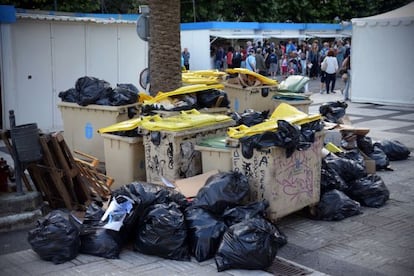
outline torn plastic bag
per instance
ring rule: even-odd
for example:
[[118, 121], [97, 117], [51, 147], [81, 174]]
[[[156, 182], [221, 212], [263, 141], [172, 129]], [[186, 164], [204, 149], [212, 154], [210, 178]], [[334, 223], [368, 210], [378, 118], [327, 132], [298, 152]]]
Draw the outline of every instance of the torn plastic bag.
[[188, 227], [188, 239], [193, 256], [200, 262], [210, 259], [215, 255], [219, 246], [223, 235], [228, 228], [222, 219], [215, 216], [207, 210], [200, 208], [188, 207], [185, 212], [185, 217]]
[[250, 188], [247, 177], [239, 172], [220, 172], [211, 176], [207, 179], [205, 184], [198, 192], [193, 202], [193, 206], [203, 208], [209, 210], [215, 214], [221, 215], [226, 208], [233, 207], [240, 205], [249, 194]]
[[345, 218], [357, 215], [361, 213], [360, 203], [351, 199], [344, 193], [335, 189], [334, 189], [322, 194], [319, 203], [315, 206], [310, 208], [310, 214], [311, 218], [320, 220], [331, 221], [337, 221], [345, 219]]
[[[267, 218], [266, 210], [270, 204], [266, 201], [262, 201], [260, 202], [253, 202], [246, 205], [238, 206], [228, 209], [223, 213], [222, 217], [228, 226], [231, 226], [238, 223], [254, 218], [263, 219]], [[273, 224], [277, 231], [275, 233], [277, 239], [278, 249], [287, 243], [287, 238], [285, 234], [274, 224]]]
[[101, 219], [104, 223], [103, 228], [116, 231], [120, 230], [127, 215], [131, 213], [133, 209], [133, 201], [129, 197], [122, 195], [114, 197], [113, 196], [109, 205]]
[[79, 94], [79, 99], [78, 104], [82, 106], [86, 106], [90, 104], [96, 104], [98, 100], [103, 99], [109, 99], [113, 91], [109, 83], [103, 80], [100, 80], [94, 77], [85, 76], [80, 78], [76, 81], [75, 87]]
[[323, 194], [329, 191], [334, 189], [339, 190], [343, 192], [346, 192], [348, 188], [349, 188], [347, 184], [341, 177], [338, 173], [337, 171], [330, 167], [326, 164], [325, 159], [322, 160], [321, 177], [321, 194]]
[[112, 192], [112, 198], [122, 199], [124, 196], [133, 200], [133, 210], [124, 218], [122, 228], [120, 229], [122, 237], [126, 238], [126, 241], [133, 240], [135, 234], [137, 230], [139, 220], [140, 220], [148, 207], [154, 204], [176, 202], [183, 211], [189, 204], [185, 196], [173, 189], [163, 186], [145, 182], [134, 182], [122, 186]]
[[53, 210], [52, 212], [37, 221], [37, 226], [28, 232], [28, 241], [34, 251], [38, 254], [41, 259], [52, 262], [55, 264], [60, 264], [73, 259], [78, 255], [80, 243], [78, 228], [69, 219], [69, 214], [59, 210]]
[[199, 109], [203, 108], [224, 107], [229, 107], [230, 103], [226, 92], [216, 89], [210, 89], [208, 90], [202, 91], [197, 93], [197, 108]]
[[264, 270], [272, 264], [277, 253], [278, 247], [277, 238], [275, 234], [278, 230], [270, 222], [264, 219], [253, 218], [236, 224], [229, 228], [224, 235], [216, 255], [215, 258], [216, 265], [219, 272], [229, 269], [239, 269]]
[[241, 114], [240, 114], [236, 112], [233, 113], [231, 117], [235, 120], [237, 125], [244, 125], [249, 127], [260, 123], [264, 122], [264, 120], [268, 118], [270, 110], [260, 112], [252, 110], [248, 110]]
[[110, 105], [114, 106], [118, 106], [131, 104], [139, 102], [138, 101], [138, 89], [132, 84], [118, 84], [116, 88], [113, 89], [113, 92], [110, 99]]
[[384, 151], [378, 146], [376, 145], [374, 145], [374, 149], [372, 153], [368, 156], [375, 161], [377, 171], [378, 170], [387, 169], [390, 163], [388, 158]]
[[69, 89], [65, 91], [61, 91], [58, 95], [61, 99], [63, 102], [67, 102], [76, 103], [78, 102], [80, 97], [79, 93], [76, 89], [72, 88]]
[[389, 198], [390, 193], [384, 182], [381, 177], [376, 174], [371, 174], [367, 176], [359, 179], [353, 182], [349, 190], [348, 195], [353, 199], [359, 202], [364, 206], [377, 208], [383, 206]]
[[374, 149], [371, 137], [358, 135], [357, 138], [357, 147], [364, 153], [369, 156], [374, 150]]
[[362, 177], [366, 176], [365, 168], [365, 164], [352, 159], [345, 157], [347, 156], [339, 157], [331, 153], [324, 158], [326, 163], [327, 167], [337, 172], [340, 177], [347, 183], [353, 181]]
[[235, 207], [226, 209], [223, 214], [222, 217], [228, 226], [230, 226], [248, 219], [253, 218], [266, 218], [266, 210], [269, 206], [269, 203], [266, 201], [258, 201], [256, 202], [252, 202], [246, 205], [237, 206]]
[[396, 140], [382, 140], [380, 141], [375, 143], [374, 145], [375, 145], [382, 149], [383, 151], [389, 159], [391, 161], [404, 160], [408, 158], [410, 154], [410, 150], [403, 144], [400, 142]]
[[323, 104], [319, 107], [319, 111], [321, 115], [325, 117], [325, 121], [331, 122], [334, 123], [340, 123], [340, 119], [345, 115], [346, 111], [346, 109], [348, 106], [345, 102], [339, 101], [335, 102], [328, 102]]
[[121, 232], [105, 229], [103, 227], [105, 223], [100, 220], [104, 214], [104, 210], [100, 207], [94, 203], [93, 203], [88, 206], [83, 222], [80, 235], [81, 243], [80, 252], [86, 254], [102, 257], [110, 259], [118, 259], [123, 245], [123, 240], [120, 233]]
[[178, 204], [172, 202], [170, 203], [156, 204], [149, 207], [139, 225], [134, 246], [135, 250], [145, 254], [154, 255], [169, 259], [184, 261], [189, 261], [190, 257], [189, 248], [187, 242], [187, 228], [184, 215], [179, 208]]
[[293, 153], [297, 147], [300, 148], [300, 129], [286, 121], [282, 120], [277, 121], [278, 126], [278, 130], [274, 132], [267, 131], [262, 133], [251, 136], [246, 136], [239, 139], [242, 149], [242, 153], [245, 158], [250, 159], [253, 155], [254, 149], [259, 149], [257, 150], [265, 149], [269, 147], [276, 146], [282, 147], [286, 149], [286, 158], [289, 158]]

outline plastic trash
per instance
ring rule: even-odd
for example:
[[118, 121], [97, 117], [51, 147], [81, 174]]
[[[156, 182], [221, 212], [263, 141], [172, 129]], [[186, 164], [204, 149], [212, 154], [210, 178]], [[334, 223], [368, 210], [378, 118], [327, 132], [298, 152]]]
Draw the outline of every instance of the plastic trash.
[[154, 255], [169, 259], [185, 261], [190, 261], [190, 254], [187, 242], [187, 227], [184, 215], [181, 211], [176, 203], [172, 202], [170, 203], [155, 204], [149, 207], [146, 213], [141, 221], [137, 232], [134, 246], [135, 250], [145, 254]]
[[404, 160], [408, 158], [410, 154], [410, 150], [403, 144], [400, 142], [396, 140], [382, 140], [377, 142], [373, 145], [377, 146], [383, 150], [383, 151], [389, 159], [391, 161]]
[[375, 161], [377, 171], [378, 170], [387, 169], [389, 166], [390, 162], [386, 154], [385, 153], [379, 146], [375, 145], [374, 144], [373, 151], [370, 155], [369, 153], [369, 157]]
[[197, 261], [201, 262], [211, 258], [215, 255], [219, 246], [223, 235], [227, 229], [227, 227], [223, 220], [212, 214], [207, 210], [200, 208], [188, 207], [185, 212], [185, 218], [188, 225], [188, 239], [193, 256], [195, 257]]
[[79, 247], [80, 246], [79, 231], [77, 227], [69, 220], [69, 214], [59, 210], [54, 210], [43, 218], [39, 219], [36, 227], [28, 232], [28, 241], [34, 251], [38, 254], [41, 259], [52, 262], [55, 264], [60, 264], [73, 259], [78, 255]]
[[310, 216], [315, 219], [321, 220], [332, 221], [337, 221], [345, 219], [345, 218], [357, 215], [361, 213], [360, 203], [351, 199], [344, 193], [335, 189], [334, 189], [322, 194], [319, 203], [315, 206], [310, 208]]
[[331, 190], [335, 189], [344, 192], [349, 188], [348, 184], [343, 180], [336, 170], [335, 170], [327, 165], [324, 159], [322, 160], [321, 177], [321, 194], [323, 194]]
[[123, 240], [120, 232], [106, 229], [102, 227], [106, 224], [100, 220], [104, 214], [104, 212], [101, 207], [100, 207], [94, 203], [88, 206], [83, 222], [80, 235], [81, 243], [80, 252], [86, 254], [102, 257], [110, 259], [118, 259], [123, 245]]
[[389, 198], [390, 193], [384, 182], [381, 177], [376, 174], [371, 174], [367, 176], [359, 179], [354, 182], [351, 186], [349, 190], [348, 195], [353, 199], [361, 203], [361, 205], [369, 207], [373, 207], [377, 208], [383, 206]]
[[249, 194], [250, 188], [248, 181], [248, 178], [239, 172], [221, 172], [211, 176], [207, 179], [205, 184], [199, 191], [194, 199], [193, 206], [206, 209], [216, 214], [222, 214], [225, 209], [230, 207], [234, 207], [241, 204], [246, 199]]
[[319, 111], [321, 115], [325, 117], [325, 121], [331, 122], [334, 123], [340, 123], [340, 119], [345, 116], [346, 110], [348, 106], [345, 102], [339, 101], [335, 102], [328, 102], [323, 104], [319, 107]]
[[366, 176], [365, 168], [365, 164], [353, 159], [348, 158], [344, 155], [343, 157], [339, 157], [333, 154], [328, 154], [324, 159], [326, 163], [327, 167], [337, 172], [340, 177], [347, 183], [351, 182], [362, 177]]
[[229, 228], [224, 235], [216, 255], [215, 258], [216, 265], [219, 272], [229, 269], [241, 269], [264, 270], [271, 265], [277, 253], [278, 248], [278, 244], [276, 235], [277, 229], [268, 221], [264, 219], [253, 218], [236, 224]]
[[310, 78], [308, 77], [296, 75], [292, 75], [290, 76], [289, 76], [279, 84], [277, 90], [283, 92], [288, 92], [301, 93], [305, 92], [305, 86], [310, 80]]

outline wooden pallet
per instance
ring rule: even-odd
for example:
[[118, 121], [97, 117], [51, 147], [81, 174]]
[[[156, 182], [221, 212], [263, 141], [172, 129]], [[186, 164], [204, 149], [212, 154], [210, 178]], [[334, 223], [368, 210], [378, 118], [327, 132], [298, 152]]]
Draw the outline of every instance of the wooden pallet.
[[[106, 175], [101, 172], [98, 167], [100, 161], [96, 157], [89, 155], [80, 151], [74, 150], [75, 155], [74, 159], [78, 166], [81, 175], [88, 183], [91, 190], [94, 195], [104, 200], [110, 197], [111, 193], [110, 186], [113, 184], [114, 180], [113, 178]], [[76, 157], [77, 154], [80, 157]]]
[[77, 163], [63, 138], [62, 134], [58, 132], [50, 134], [43, 134], [39, 136], [43, 157], [41, 161], [29, 167], [29, 172], [33, 181], [42, 193], [52, 209], [63, 207], [72, 210], [84, 209], [86, 205], [88, 205], [92, 199], [92, 193], [88, 183], [82, 175]]

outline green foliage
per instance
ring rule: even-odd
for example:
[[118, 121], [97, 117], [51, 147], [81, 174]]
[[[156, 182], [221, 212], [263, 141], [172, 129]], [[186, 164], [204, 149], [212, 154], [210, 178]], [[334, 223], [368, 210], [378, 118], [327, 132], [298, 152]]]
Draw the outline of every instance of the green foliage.
[[[411, 2], [413, 0], [288, 0], [230, 0], [181, 0], [181, 22], [194, 22], [194, 14], [197, 22], [211, 21], [250, 22], [285, 22], [308, 23], [324, 22], [329, 23], [336, 22], [335, 19], [340, 21], [354, 18], [370, 16], [393, 10]], [[1, 4], [15, 5], [15, 8], [47, 10], [55, 10], [55, 3], [58, 11], [71, 12], [83, 12], [88, 13], [92, 12], [103, 13], [137, 13], [139, 5], [148, 4], [148, 0], [32, 0], [0, 0]]]

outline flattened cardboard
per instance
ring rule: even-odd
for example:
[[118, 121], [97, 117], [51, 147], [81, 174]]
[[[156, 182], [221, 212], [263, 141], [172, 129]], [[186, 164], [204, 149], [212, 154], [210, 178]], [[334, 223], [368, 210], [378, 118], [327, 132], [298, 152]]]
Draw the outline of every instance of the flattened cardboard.
[[204, 186], [207, 179], [211, 176], [215, 174], [219, 173], [219, 170], [213, 170], [202, 174], [191, 177], [186, 178], [177, 180], [175, 182], [176, 189], [184, 195], [185, 197], [190, 198], [195, 197], [200, 189]]

